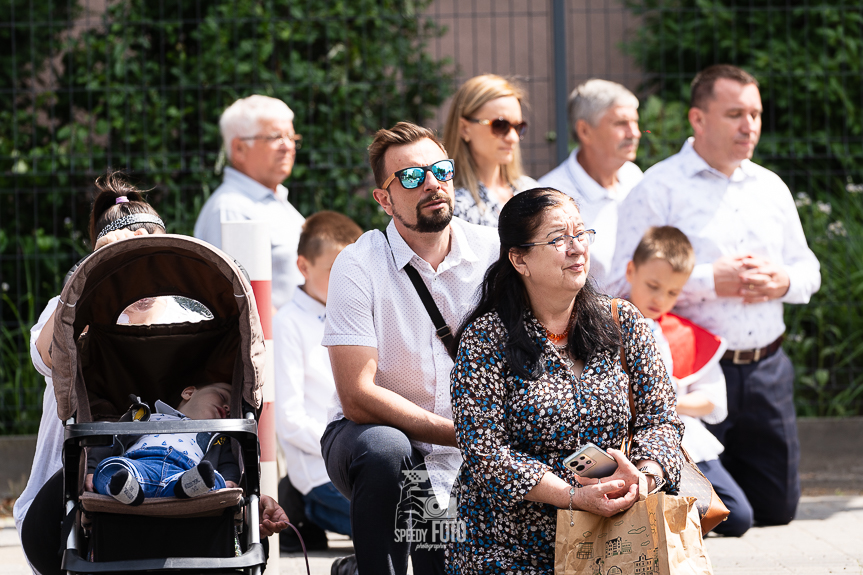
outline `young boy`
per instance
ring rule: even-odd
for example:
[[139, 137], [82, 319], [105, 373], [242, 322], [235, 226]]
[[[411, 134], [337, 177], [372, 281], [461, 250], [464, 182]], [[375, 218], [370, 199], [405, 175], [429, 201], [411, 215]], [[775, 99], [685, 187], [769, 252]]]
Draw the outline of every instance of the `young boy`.
[[[241, 472], [230, 450], [230, 442], [209, 445], [215, 434], [205, 433], [177, 433], [130, 436], [117, 436], [112, 447], [92, 450], [91, 468], [95, 466], [93, 485], [95, 492], [108, 495], [125, 504], [140, 505], [146, 497], [161, 497], [176, 496], [182, 498], [194, 497], [228, 485], [235, 486]], [[178, 421], [186, 419], [223, 419], [230, 416], [231, 385], [225, 383], [215, 383], [200, 387], [189, 386], [180, 393], [182, 398], [176, 410], [159, 400], [155, 404], [156, 411], [149, 416], [148, 421]], [[119, 451], [122, 455], [108, 456]]]
[[719, 363], [726, 346], [723, 340], [684, 318], [669, 313], [674, 306], [695, 265], [695, 255], [691, 244], [685, 234], [674, 226], [651, 227], [644, 235], [626, 269], [626, 278], [630, 285], [630, 301], [641, 311], [653, 333], [667, 369], [677, 389], [677, 410], [685, 424], [683, 446], [713, 485], [716, 492], [731, 512], [727, 520], [714, 529], [718, 534], [740, 537], [752, 524], [752, 509], [741, 489], [717, 459], [724, 447], [703, 425], [702, 420], [712, 423], [720, 423], [727, 416], [727, 402], [724, 376]]
[[[324, 332], [329, 276], [334, 261], [339, 253], [362, 235], [362, 230], [348, 217], [332, 211], [321, 211], [309, 217], [303, 226], [298, 245], [298, 267], [306, 282], [294, 292], [293, 299], [279, 310], [273, 321], [275, 358], [276, 427], [278, 439], [286, 459], [288, 476], [280, 487], [280, 501], [295, 524], [299, 527], [308, 548], [326, 549], [327, 540], [323, 529], [350, 536], [350, 502], [339, 493], [330, 481], [321, 452], [320, 441], [328, 421], [328, 411], [336, 391], [327, 349], [321, 345]], [[281, 546], [284, 551], [299, 551], [299, 542], [294, 534], [282, 533]]]

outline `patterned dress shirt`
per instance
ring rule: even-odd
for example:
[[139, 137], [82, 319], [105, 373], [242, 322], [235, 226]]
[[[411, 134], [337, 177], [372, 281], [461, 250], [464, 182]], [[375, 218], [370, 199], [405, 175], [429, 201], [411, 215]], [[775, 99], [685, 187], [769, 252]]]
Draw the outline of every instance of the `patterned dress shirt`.
[[[611, 275], [606, 285], [613, 294], [623, 294], [628, 290], [624, 270], [644, 232], [651, 226], [672, 225], [684, 232], [694, 247], [696, 266], [673, 311], [724, 338], [732, 351], [766, 347], [784, 332], [783, 303], [805, 304], [820, 287], [819, 263], [807, 244], [793, 198], [788, 188], [776, 174], [748, 160], [743, 161], [730, 178], [710, 166], [694, 149], [690, 137], [679, 153], [653, 166], [620, 206], [618, 232]], [[790, 279], [789, 291], [781, 298], [758, 304], [744, 304], [742, 297], [717, 297], [714, 285], [713, 262], [723, 255], [750, 254], [761, 257], [783, 267]]]
[[[327, 315], [323, 346], [359, 346], [374, 347], [379, 351], [375, 384], [395, 392], [423, 409], [452, 420], [449, 378], [454, 363], [436, 332], [434, 325], [415, 288], [403, 268], [409, 263], [417, 269], [446, 322], [454, 332], [476, 305], [479, 289], [487, 268], [498, 259], [499, 243], [496, 230], [453, 218], [450, 225], [451, 249], [437, 270], [415, 253], [400, 235], [392, 220], [386, 229], [389, 241], [377, 230], [367, 232], [355, 243], [346, 247], [337, 257], [330, 276], [327, 306]], [[457, 448], [411, 441], [423, 455], [435, 494], [442, 509], [448, 509], [450, 490], [462, 460]], [[330, 415], [330, 422], [344, 417], [337, 397], [336, 405]]]
[[[496, 196], [492, 196], [487, 188], [482, 182], [478, 182], [478, 194], [483, 204], [482, 208], [477, 204], [468, 188], [462, 187], [454, 190], [455, 199], [453, 212], [455, 216], [474, 224], [497, 228], [500, 211], [504, 204]], [[530, 177], [522, 176], [512, 188], [514, 194], [538, 186], [537, 182]]]

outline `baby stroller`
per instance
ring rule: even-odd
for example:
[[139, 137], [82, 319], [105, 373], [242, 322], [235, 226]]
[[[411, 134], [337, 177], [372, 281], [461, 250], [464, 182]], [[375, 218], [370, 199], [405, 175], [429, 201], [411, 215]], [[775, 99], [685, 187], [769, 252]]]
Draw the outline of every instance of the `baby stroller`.
[[[261, 407], [265, 357], [264, 338], [251, 287], [239, 265], [226, 254], [197, 239], [174, 235], [152, 235], [128, 239], [105, 246], [82, 261], [64, 286], [56, 314], [52, 353], [54, 386], [60, 419], [66, 422], [63, 461], [65, 507], [63, 569], [70, 573], [189, 571], [208, 573], [259, 573], [266, 562], [258, 531], [260, 474], [257, 418]], [[175, 433], [218, 433], [228, 437], [242, 473], [239, 488], [216, 490], [192, 499], [154, 498], [135, 508], [84, 490], [87, 449], [111, 444], [115, 435]], [[230, 414], [244, 414], [243, 419], [163, 421], [117, 421], [130, 407], [130, 393], [152, 406], [158, 398], [175, 406], [182, 388], [226, 381], [232, 385]], [[158, 296], [177, 296], [197, 302], [207, 318], [203, 321], [160, 325], [117, 325], [118, 317], [131, 303]]]

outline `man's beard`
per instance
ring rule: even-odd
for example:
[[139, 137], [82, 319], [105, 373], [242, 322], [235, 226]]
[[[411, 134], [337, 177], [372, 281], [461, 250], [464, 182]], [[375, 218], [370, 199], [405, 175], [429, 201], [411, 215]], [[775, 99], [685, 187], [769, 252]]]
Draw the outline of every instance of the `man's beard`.
[[[406, 228], [419, 233], [438, 233], [444, 230], [450, 223], [453, 216], [453, 203], [451, 198], [445, 194], [436, 194], [417, 204], [416, 209], [416, 224], [408, 223], [397, 211], [393, 210], [393, 216], [401, 222]], [[446, 201], [447, 209], [441, 210], [437, 210], [429, 216], [422, 214], [422, 207], [427, 204], [441, 199]]]

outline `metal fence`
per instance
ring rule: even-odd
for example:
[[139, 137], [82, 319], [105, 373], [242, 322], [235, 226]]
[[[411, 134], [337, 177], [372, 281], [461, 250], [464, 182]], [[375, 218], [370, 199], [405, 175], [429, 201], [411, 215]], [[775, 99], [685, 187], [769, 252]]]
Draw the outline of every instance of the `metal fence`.
[[44, 382], [31, 368], [26, 333], [72, 263], [88, 251], [85, 232], [93, 179], [109, 167], [126, 169], [141, 187], [153, 188], [150, 199], [174, 232], [189, 233], [202, 202], [220, 181], [218, 115], [235, 98], [257, 92], [283, 98], [296, 112], [295, 126], [304, 138], [289, 185], [292, 200], [305, 215], [324, 208], [343, 210], [367, 228], [385, 221], [370, 198], [370, 174], [364, 151], [374, 130], [404, 118], [442, 129], [450, 95], [464, 79], [488, 72], [515, 77], [527, 90], [529, 131], [522, 145], [527, 173], [538, 178], [558, 163], [570, 148], [564, 101], [574, 85], [595, 76], [620, 82], [640, 95], [643, 138], [638, 160], [643, 169], [676, 151], [688, 134], [686, 115], [687, 84], [697, 71], [717, 61], [742, 65], [759, 76], [765, 106], [764, 131], [756, 160], [779, 172], [796, 195], [810, 244], [822, 261], [824, 287], [810, 306], [787, 306], [788, 350], [798, 371], [798, 409], [805, 414], [859, 414], [863, 403], [861, 291], [863, 246], [863, 163], [863, 43], [863, 7], [850, 1], [756, 0], [431, 0], [358, 0], [348, 3], [321, 0], [6, 0], [0, 8], [0, 35], [6, 48], [0, 58], [0, 313], [3, 328], [0, 362], [0, 433], [33, 432], [37, 426]]

